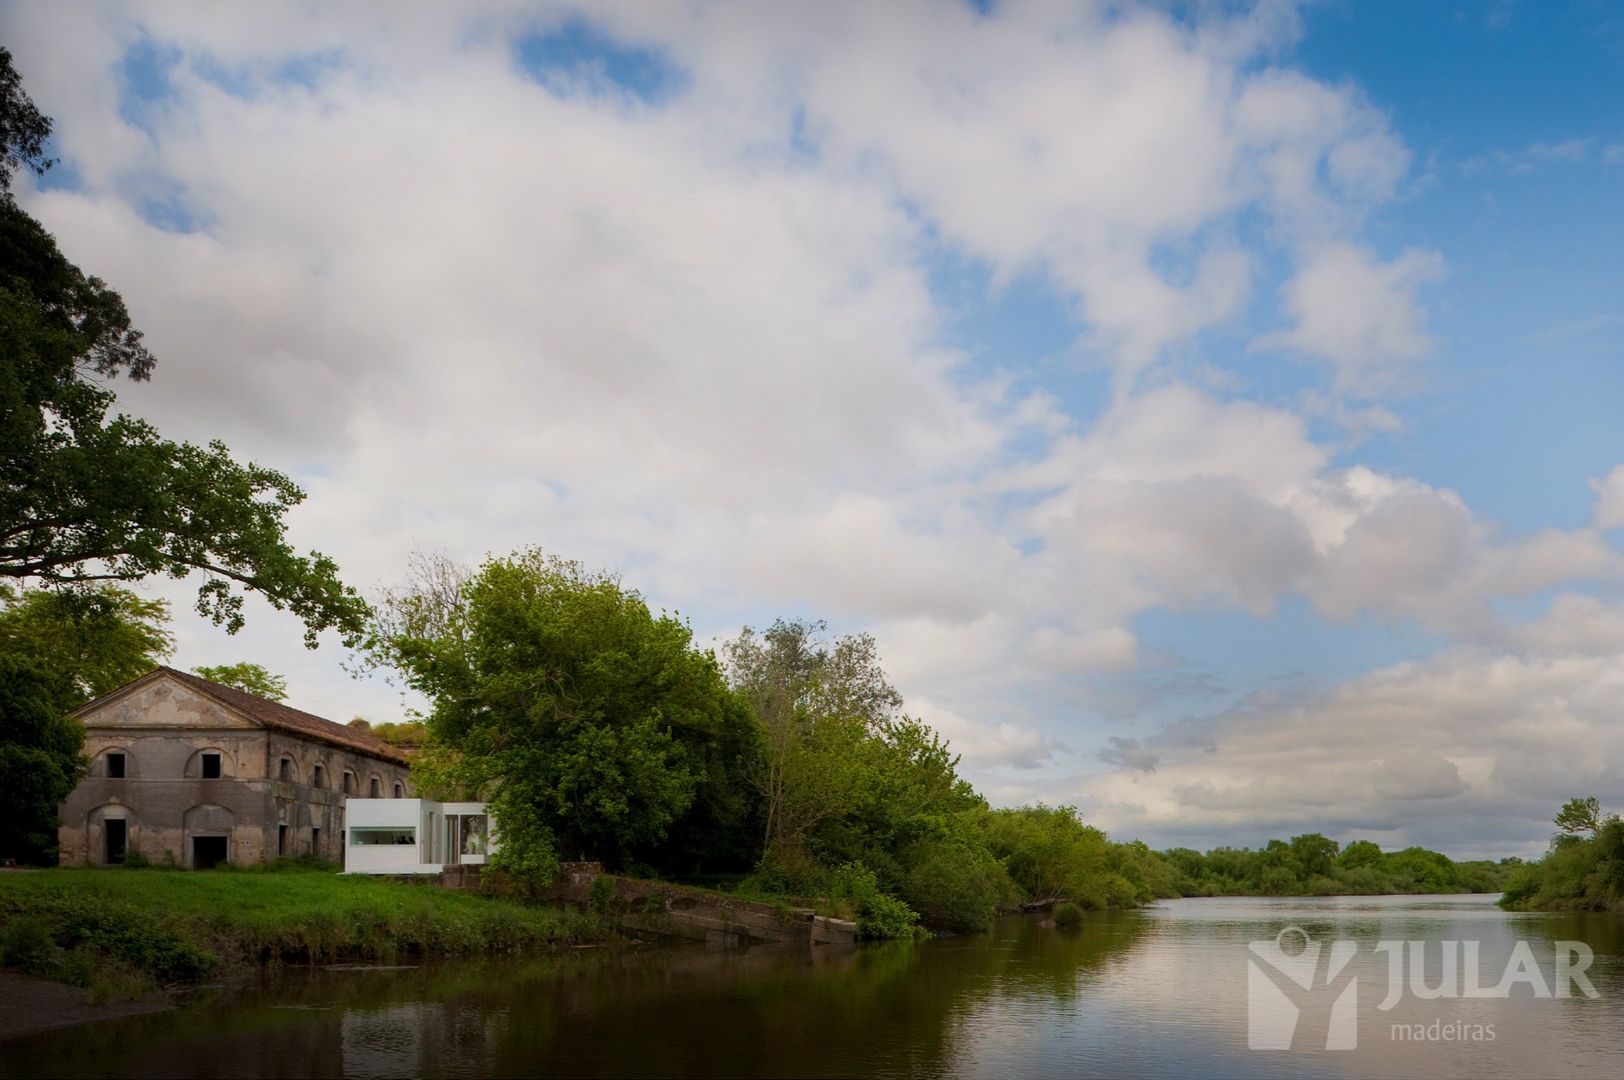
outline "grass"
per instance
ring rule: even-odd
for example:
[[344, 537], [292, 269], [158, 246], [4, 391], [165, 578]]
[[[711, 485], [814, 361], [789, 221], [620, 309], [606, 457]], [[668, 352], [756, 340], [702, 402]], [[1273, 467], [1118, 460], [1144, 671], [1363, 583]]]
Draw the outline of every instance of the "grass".
[[37, 872], [0, 874], [0, 964], [82, 985], [134, 976], [155, 983], [196, 980], [226, 968], [265, 964], [303, 964], [339, 961], [392, 962], [405, 958], [464, 956], [559, 946], [607, 937], [607, 929], [599, 917], [415, 884], [305, 869], [270, 872], [232, 871], [198, 872], [151, 869], [50, 869]]

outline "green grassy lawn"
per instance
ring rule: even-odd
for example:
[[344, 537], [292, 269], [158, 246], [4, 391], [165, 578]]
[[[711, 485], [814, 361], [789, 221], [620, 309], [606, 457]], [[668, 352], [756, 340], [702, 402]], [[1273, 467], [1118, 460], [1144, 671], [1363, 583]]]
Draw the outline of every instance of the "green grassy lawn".
[[604, 925], [593, 916], [415, 884], [313, 870], [195, 872], [155, 869], [51, 869], [0, 874], [0, 960], [5, 966], [80, 983], [108, 965], [156, 982], [196, 979], [224, 967], [268, 963], [313, 963], [345, 960], [390, 962], [405, 958], [473, 955], [557, 946], [606, 937]]

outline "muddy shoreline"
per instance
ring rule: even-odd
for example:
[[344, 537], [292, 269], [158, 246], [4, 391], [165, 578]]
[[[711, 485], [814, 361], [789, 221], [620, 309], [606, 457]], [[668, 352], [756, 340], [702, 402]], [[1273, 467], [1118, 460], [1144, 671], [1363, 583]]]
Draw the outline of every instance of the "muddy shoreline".
[[8, 972], [0, 972], [0, 1041], [55, 1029], [169, 1010], [174, 1006], [155, 1002], [125, 1001], [97, 1004], [91, 1002], [89, 992], [82, 988]]

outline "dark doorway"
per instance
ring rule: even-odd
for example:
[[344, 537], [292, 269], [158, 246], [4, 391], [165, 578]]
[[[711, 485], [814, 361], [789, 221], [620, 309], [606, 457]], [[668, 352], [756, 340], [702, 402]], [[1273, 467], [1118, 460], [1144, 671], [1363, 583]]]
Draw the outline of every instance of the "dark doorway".
[[110, 865], [121, 864], [125, 862], [127, 847], [127, 822], [122, 819], [110, 819], [104, 821], [106, 852], [105, 862]]
[[284, 824], [278, 826], [278, 856], [285, 856], [289, 854], [288, 849], [288, 843], [289, 827]]
[[207, 837], [199, 836], [192, 839], [193, 868], [201, 870], [211, 869], [227, 861], [228, 850], [226, 837]]

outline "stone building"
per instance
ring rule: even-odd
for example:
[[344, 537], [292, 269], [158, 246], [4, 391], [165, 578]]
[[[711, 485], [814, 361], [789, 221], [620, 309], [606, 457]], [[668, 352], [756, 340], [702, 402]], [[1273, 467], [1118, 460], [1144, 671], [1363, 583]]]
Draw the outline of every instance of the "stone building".
[[315, 855], [337, 863], [344, 857], [345, 797], [402, 798], [411, 794], [407, 759], [398, 749], [360, 730], [167, 667], [162, 667], [84, 706], [74, 714], [85, 727], [90, 773], [60, 807], [60, 860], [69, 865], [119, 863], [135, 852], [154, 862], [204, 869], [226, 861], [243, 866], [281, 856]]

